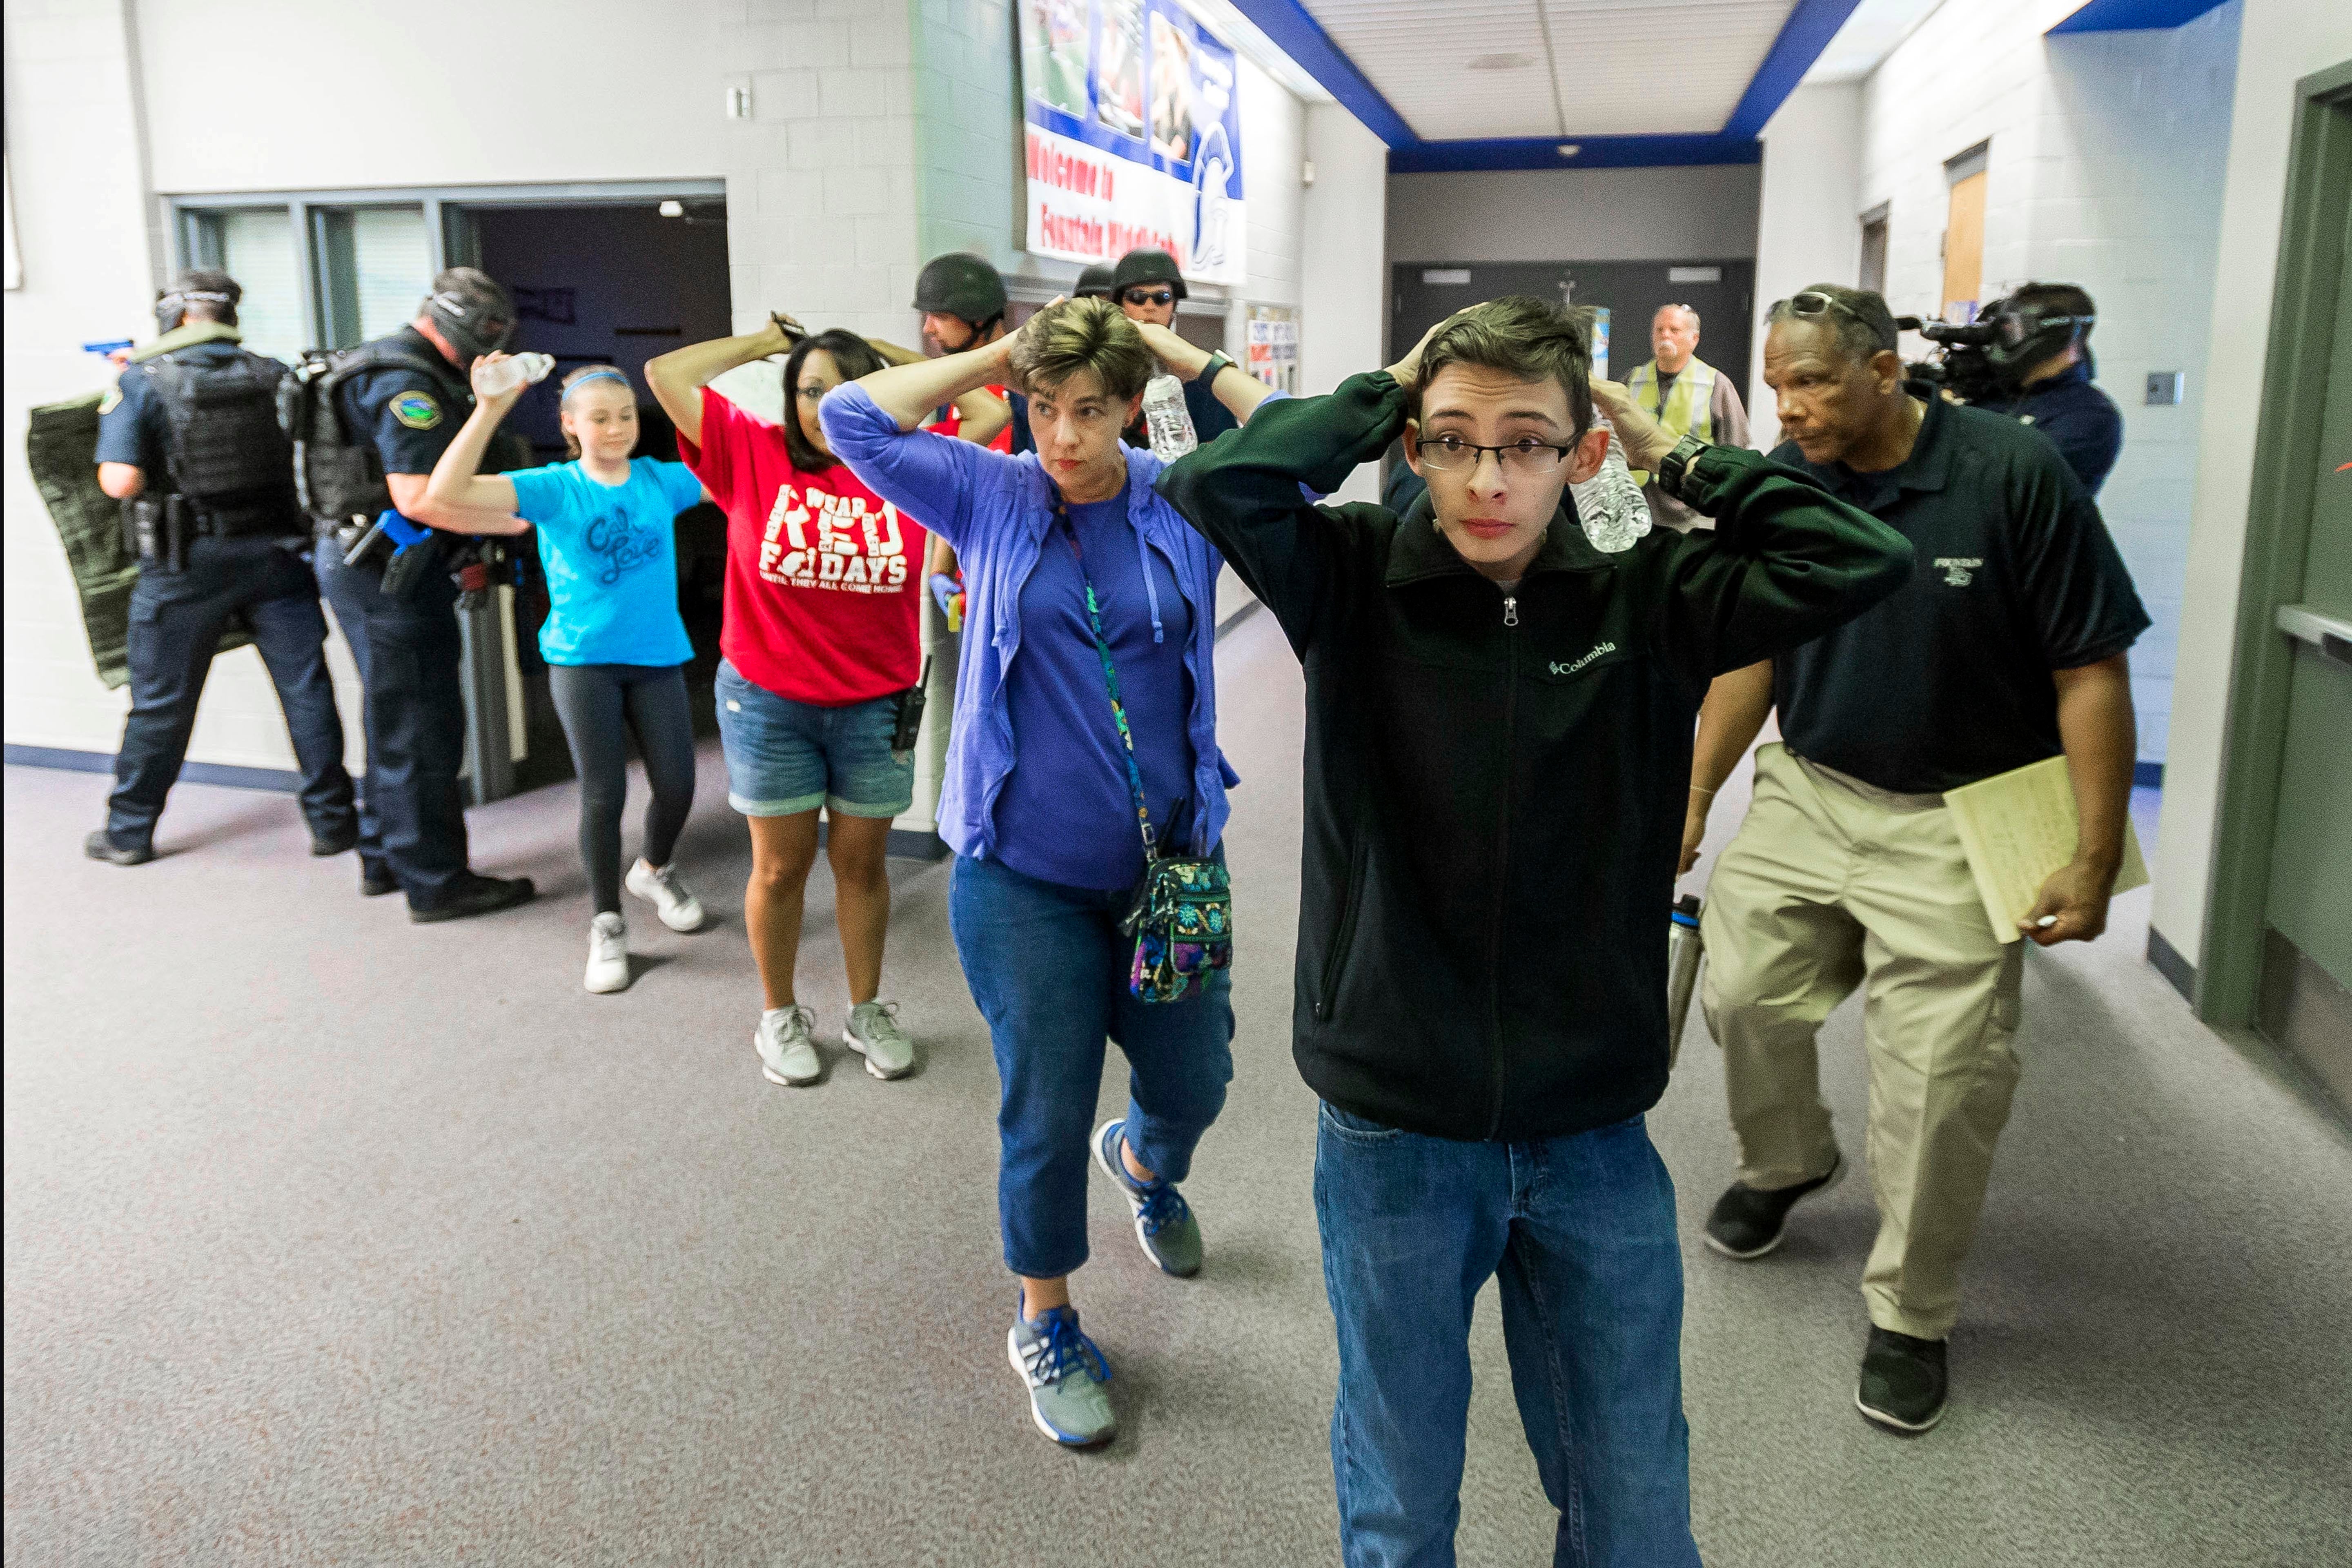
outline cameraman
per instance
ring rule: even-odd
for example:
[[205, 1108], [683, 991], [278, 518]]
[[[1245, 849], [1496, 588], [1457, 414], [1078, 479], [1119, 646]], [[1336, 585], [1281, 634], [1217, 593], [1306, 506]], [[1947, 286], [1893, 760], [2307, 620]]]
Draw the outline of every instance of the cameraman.
[[[2099, 936], [2123, 851], [2135, 746], [2126, 649], [2151, 623], [2095, 506], [2051, 447], [1982, 409], [1946, 401], [1904, 375], [1894, 320], [1878, 294], [1821, 284], [1772, 306], [1763, 363], [1788, 442], [1772, 455], [1905, 536], [1920, 569], [1890, 596], [1802, 647], [1715, 679], [1700, 712], [1684, 847], [1685, 870], [1704, 833], [1706, 805], [1777, 705], [1783, 741], [1758, 751], [1752, 807], [1712, 873], [1702, 924], [1708, 962], [1702, 1003], [1721, 1048], [1741, 1169], [1707, 1219], [1706, 1243], [1724, 1257], [1759, 1259], [1780, 1246], [1792, 1207], [1841, 1178], [1846, 1167], [1818, 1085], [1815, 1034], [1830, 1012], [1859, 985], [1871, 1089], [1864, 1145], [1881, 1225], [1862, 1280], [1871, 1326], [1855, 1400], [1864, 1417], [1899, 1435], [1927, 1431], [1944, 1412], [1947, 1339], [1959, 1310], [1959, 1272], [1972, 1239], [2015, 1084], [2023, 947]], [[2068, 760], [2080, 823], [2075, 860], [2050, 875], [2019, 931], [1998, 932], [1987, 917], [1943, 792], [2062, 754]]]
[[2032, 426], [2051, 440], [2086, 490], [2095, 497], [2118, 458], [2124, 428], [2117, 405], [2092, 383], [2094, 368], [2087, 342], [2096, 313], [2088, 292], [2072, 284], [2032, 284], [2024, 286], [1987, 311], [1996, 326], [1996, 340], [1986, 351], [1996, 370], [2021, 369], [2006, 396], [1990, 398], [1979, 405]]

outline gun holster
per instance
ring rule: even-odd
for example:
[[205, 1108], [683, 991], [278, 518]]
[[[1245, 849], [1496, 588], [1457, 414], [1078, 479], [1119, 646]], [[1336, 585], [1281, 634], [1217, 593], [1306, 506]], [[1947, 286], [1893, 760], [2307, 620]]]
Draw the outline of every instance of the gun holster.
[[397, 550], [384, 567], [381, 587], [383, 594], [394, 598], [407, 598], [431, 573], [440, 569], [441, 545], [436, 534]]
[[913, 750], [919, 736], [922, 719], [926, 705], [929, 661], [926, 659], [921, 668], [917, 684], [898, 693], [896, 699], [895, 720], [891, 748], [894, 753], [902, 755]]
[[124, 548], [145, 567], [152, 565], [174, 574], [184, 570], [188, 538], [194, 521], [183, 497], [173, 493], [160, 495], [142, 494], [126, 500], [121, 506]]

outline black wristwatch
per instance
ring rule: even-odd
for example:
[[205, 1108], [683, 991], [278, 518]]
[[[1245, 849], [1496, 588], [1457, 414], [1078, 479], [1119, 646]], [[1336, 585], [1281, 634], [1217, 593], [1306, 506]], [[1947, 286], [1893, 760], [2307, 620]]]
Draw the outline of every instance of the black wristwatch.
[[1671, 498], [1687, 503], [1683, 489], [1688, 466], [1707, 448], [1707, 444], [1686, 433], [1661, 461], [1657, 472], [1660, 488]]
[[1195, 379], [1205, 387], [1213, 387], [1214, 381], [1223, 369], [1234, 365], [1235, 362], [1222, 351], [1213, 352]]

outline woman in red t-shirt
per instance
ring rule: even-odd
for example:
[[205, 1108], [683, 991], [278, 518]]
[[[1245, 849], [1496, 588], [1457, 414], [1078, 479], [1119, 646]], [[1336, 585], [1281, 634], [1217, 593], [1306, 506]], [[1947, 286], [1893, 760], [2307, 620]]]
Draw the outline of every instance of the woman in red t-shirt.
[[[918, 685], [925, 529], [876, 496], [832, 455], [814, 414], [825, 392], [845, 381], [922, 356], [840, 330], [810, 335], [788, 318], [775, 315], [762, 331], [686, 347], [649, 362], [646, 377], [678, 430], [680, 455], [728, 516], [728, 563], [717, 700], [732, 806], [748, 817], [754, 853], [744, 917], [766, 997], [754, 1044], [771, 1082], [802, 1086], [822, 1076], [812, 1011], [797, 1002], [793, 982], [806, 880], [815, 858], [820, 807], [831, 823], [826, 843], [852, 1005], [841, 1038], [878, 1079], [897, 1079], [914, 1066], [914, 1047], [878, 993], [890, 897], [885, 861], [890, 823], [912, 804], [913, 753], [894, 744], [903, 696]], [[784, 353], [785, 417], [779, 425], [746, 412], [706, 384], [722, 372]], [[1010, 417], [1004, 404], [982, 393], [958, 400], [963, 437], [986, 444]]]

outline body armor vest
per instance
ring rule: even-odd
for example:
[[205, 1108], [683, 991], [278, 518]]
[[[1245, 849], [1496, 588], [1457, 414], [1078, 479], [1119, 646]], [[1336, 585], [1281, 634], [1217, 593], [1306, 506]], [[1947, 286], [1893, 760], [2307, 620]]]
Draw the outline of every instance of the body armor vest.
[[316, 518], [338, 523], [354, 520], [369, 521], [394, 506], [372, 432], [352, 432], [343, 420], [340, 393], [354, 376], [380, 367], [400, 367], [425, 374], [448, 407], [463, 410], [472, 403], [469, 384], [445, 360], [413, 350], [394, 337], [339, 352], [312, 351], [278, 386], [279, 421], [292, 447], [294, 478], [301, 509]]
[[302, 525], [294, 493], [291, 448], [277, 417], [278, 389], [287, 369], [277, 361], [239, 349], [233, 357], [216, 364], [187, 361], [170, 353], [142, 362], [135, 368], [150, 379], [164, 414], [169, 488], [192, 508], [204, 531], [228, 536], [301, 532]]

